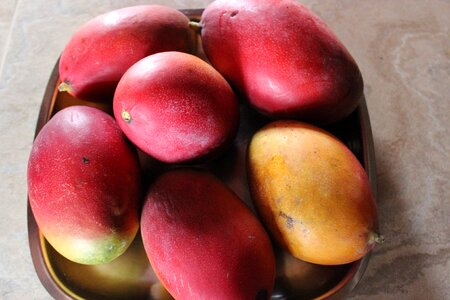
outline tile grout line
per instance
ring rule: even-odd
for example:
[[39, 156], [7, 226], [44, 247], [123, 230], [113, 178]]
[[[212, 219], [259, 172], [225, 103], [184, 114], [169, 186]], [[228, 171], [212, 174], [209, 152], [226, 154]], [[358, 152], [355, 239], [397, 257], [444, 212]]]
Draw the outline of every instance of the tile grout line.
[[0, 83], [2, 82], [3, 76], [3, 70], [8, 52], [9, 52], [8, 49], [11, 43], [12, 37], [12, 30], [15, 24], [17, 17], [17, 13], [19, 5], [20, 0], [16, 0], [14, 11], [13, 15], [11, 19], [9, 28], [8, 33], [6, 38], [6, 42], [4, 46], [3, 53], [0, 62]]

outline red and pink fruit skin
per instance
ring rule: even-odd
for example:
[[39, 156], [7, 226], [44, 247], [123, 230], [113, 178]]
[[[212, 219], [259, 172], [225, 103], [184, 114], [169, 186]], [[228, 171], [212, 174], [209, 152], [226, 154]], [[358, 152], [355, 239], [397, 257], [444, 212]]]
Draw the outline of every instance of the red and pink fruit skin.
[[189, 27], [189, 19], [182, 13], [172, 8], [156, 5], [142, 5], [118, 9], [99, 16], [82, 25], [73, 35], [64, 49], [59, 62], [59, 72], [61, 81], [69, 84], [68, 90], [73, 96], [85, 100], [100, 102], [111, 102], [117, 84], [121, 77], [129, 67], [139, 60], [153, 53], [173, 50], [187, 52], [193, 51], [195, 44], [193, 32]]
[[95, 108], [84, 106], [73, 106], [64, 109], [54, 115], [39, 133], [34, 142], [28, 164], [28, 185], [29, 203], [40, 230], [51, 245], [66, 258], [82, 264], [96, 264], [109, 262], [124, 252], [136, 235], [139, 224], [140, 174], [136, 151], [123, 134], [111, 116]]
[[326, 24], [303, 5], [293, 0], [216, 0], [205, 9], [201, 19], [202, 31], [202, 42], [206, 55], [212, 64], [236, 89], [240, 91], [257, 110], [273, 118], [294, 118], [318, 124], [329, 124], [339, 121], [351, 113], [357, 106], [362, 95], [363, 83], [361, 74], [356, 63], [344, 46]]
[[231, 144], [236, 134], [239, 123], [239, 106], [233, 90], [222, 76], [207, 63], [199, 58], [189, 54], [178, 52], [165, 52], [155, 54], [141, 60], [135, 64], [124, 74], [117, 87], [113, 104], [114, 114], [118, 124], [130, 140], [145, 153], [163, 162], [170, 163], [190, 163], [212, 158], [220, 153]]
[[227, 187], [213, 176], [201, 171], [192, 169], [175, 169], [161, 175], [151, 186], [146, 197], [141, 216], [141, 232], [145, 249], [152, 266], [162, 283], [176, 299], [220, 299], [227, 300], [266, 299], [270, 297], [274, 282], [275, 270], [274, 256], [270, 240], [259, 221], [248, 207]]

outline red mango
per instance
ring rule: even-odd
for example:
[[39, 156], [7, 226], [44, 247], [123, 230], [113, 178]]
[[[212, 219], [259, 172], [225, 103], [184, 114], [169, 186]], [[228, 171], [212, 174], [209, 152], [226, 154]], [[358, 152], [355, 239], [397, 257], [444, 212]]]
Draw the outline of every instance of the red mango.
[[129, 67], [139, 60], [154, 53], [173, 50], [189, 52], [194, 49], [195, 42], [192, 30], [189, 27], [189, 19], [182, 13], [172, 8], [158, 5], [139, 5], [115, 10], [99, 16], [82, 25], [73, 35], [64, 49], [59, 62], [59, 72], [61, 81], [60, 90], [65, 91], [80, 99], [101, 102], [112, 102], [115, 88], [121, 77]]
[[260, 222], [249, 208], [227, 187], [213, 176], [205, 172], [191, 169], [178, 169], [162, 174], [151, 186], [146, 198], [141, 217], [141, 231], [144, 245], [152, 267], [163, 284], [176, 299], [219, 299], [226, 300], [269, 299], [274, 283], [275, 270], [274, 255], [270, 241]]
[[39, 228], [47, 240], [57, 251], [68, 259], [83, 264], [99, 264], [111, 261], [123, 253], [133, 240], [137, 232], [139, 223], [138, 204], [140, 193], [140, 183], [139, 166], [135, 150], [127, 140], [111, 116], [95, 108], [84, 106], [73, 106], [64, 109], [53, 116], [40, 131], [33, 145], [28, 164], [28, 186], [29, 202]]
[[257, 110], [273, 118], [294, 118], [321, 124], [333, 123], [342, 119], [351, 113], [356, 107], [362, 94], [363, 86], [362, 76], [355, 61], [344, 46], [324, 22], [305, 6], [293, 0], [216, 0], [206, 8], [201, 18], [201, 33], [204, 50], [212, 64], [236, 89], [240, 91]]
[[229, 146], [235, 137], [239, 123], [239, 108], [237, 100], [231, 88], [224, 78], [208, 64], [199, 58], [189, 54], [178, 52], [166, 52], [155, 54], [141, 60], [131, 67], [124, 75], [118, 85], [114, 98], [113, 108], [115, 117], [119, 125], [130, 140], [144, 152], [161, 161], [169, 163], [186, 163], [216, 156]]

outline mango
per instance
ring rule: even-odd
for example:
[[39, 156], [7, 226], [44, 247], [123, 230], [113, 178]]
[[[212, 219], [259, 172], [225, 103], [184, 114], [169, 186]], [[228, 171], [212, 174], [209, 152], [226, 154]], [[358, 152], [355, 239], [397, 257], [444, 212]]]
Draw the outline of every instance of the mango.
[[239, 105], [232, 89], [223, 77], [207, 63], [199, 58], [189, 54], [174, 51], [155, 54], [147, 57], [134, 64], [124, 75], [117, 86], [113, 103], [114, 115], [120, 127], [127, 136], [139, 149], [160, 161], [168, 163], [188, 163], [204, 160], [215, 157], [224, 151], [232, 142], [237, 132], [239, 121]]
[[193, 32], [189, 27], [189, 19], [182, 13], [172, 8], [158, 5], [141, 5], [118, 9], [98, 16], [84, 24], [75, 32], [63, 50], [59, 64], [59, 72], [62, 83], [59, 87], [60, 91], [66, 91], [76, 97], [84, 100], [100, 102], [112, 102], [114, 91], [121, 77], [129, 67], [139, 60], [154, 53], [173, 50], [188, 52], [193, 51], [195, 44]]
[[28, 163], [28, 188], [29, 202], [40, 231], [51, 245], [62, 255], [72, 261], [83, 264], [99, 264], [109, 262], [123, 253], [133, 240], [137, 232], [139, 224], [140, 174], [136, 151], [127, 140], [111, 116], [98, 109], [85, 106], [72, 106], [57, 112], [41, 130], [34, 141]]
[[254, 214], [231, 190], [215, 177], [203, 171], [186, 168], [173, 170], [162, 174], [151, 186], [146, 197], [141, 216], [141, 230], [144, 246], [152, 267], [163, 284], [175, 299], [221, 299], [226, 300], [269, 299], [274, 283], [275, 269], [274, 254], [269, 237]]
[[212, 64], [258, 111], [272, 118], [292, 118], [319, 124], [328, 124], [336, 122], [348, 116], [357, 106], [363, 90], [363, 81], [358, 66], [348, 51], [326, 24], [310, 10], [303, 5], [294, 0], [216, 0], [207, 7], [203, 13], [200, 21], [202, 42], [205, 53]]
[[308, 262], [325, 265], [336, 265], [349, 263], [358, 260], [370, 251], [381, 237], [377, 232], [377, 210], [366, 172], [351, 151], [335, 137], [320, 128], [299, 121], [281, 120], [270, 123], [255, 133], [249, 144], [247, 162], [249, 185], [253, 201], [265, 224], [276, 241], [285, 249], [295, 257]]

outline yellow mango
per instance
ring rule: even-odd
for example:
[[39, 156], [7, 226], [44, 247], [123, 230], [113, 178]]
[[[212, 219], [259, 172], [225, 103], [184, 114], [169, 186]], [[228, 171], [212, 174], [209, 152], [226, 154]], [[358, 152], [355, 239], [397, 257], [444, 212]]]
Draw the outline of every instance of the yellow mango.
[[247, 163], [250, 189], [253, 201], [266, 226], [275, 240], [294, 256], [308, 262], [326, 265], [338, 265], [358, 260], [371, 250], [375, 243], [382, 238], [376, 231], [377, 225], [377, 210], [366, 172], [352, 152], [333, 135], [317, 127], [302, 122], [282, 120], [271, 123], [258, 131], [252, 138], [248, 150]]

